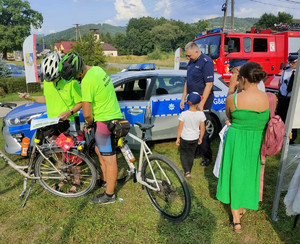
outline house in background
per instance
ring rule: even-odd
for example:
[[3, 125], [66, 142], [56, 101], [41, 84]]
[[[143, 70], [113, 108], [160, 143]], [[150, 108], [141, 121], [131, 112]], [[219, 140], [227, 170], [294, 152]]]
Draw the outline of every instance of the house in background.
[[105, 56], [118, 56], [118, 50], [113, 46], [107, 43], [101, 42], [101, 44], [103, 48], [103, 52]]
[[[59, 43], [55, 43], [54, 47], [54, 51], [55, 51], [63, 55], [71, 51], [71, 47], [77, 42], [74, 41], [62, 41]], [[118, 53], [116, 48], [111, 45], [107, 43], [101, 42], [101, 44], [103, 48], [103, 52], [105, 56], [118, 56]]]
[[54, 47], [54, 51], [56, 51], [61, 54], [66, 54], [71, 51], [71, 47], [77, 42], [73, 41], [62, 41], [59, 43], [55, 43]]

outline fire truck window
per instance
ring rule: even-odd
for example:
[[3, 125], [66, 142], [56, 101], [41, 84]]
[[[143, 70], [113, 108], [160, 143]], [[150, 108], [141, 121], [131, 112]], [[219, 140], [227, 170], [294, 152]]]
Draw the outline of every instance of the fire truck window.
[[267, 52], [268, 50], [268, 48], [267, 39], [259, 38], [254, 38], [253, 47], [253, 51], [256, 52]]
[[234, 41], [234, 46], [232, 51], [230, 52], [240, 52], [240, 38], [225, 38], [225, 40], [224, 51], [226, 52], [230, 51], [228, 49], [228, 41], [230, 40]]
[[243, 40], [244, 52], [249, 53], [251, 52], [252, 41], [251, 38], [245, 37], [247, 38], [243, 38]]

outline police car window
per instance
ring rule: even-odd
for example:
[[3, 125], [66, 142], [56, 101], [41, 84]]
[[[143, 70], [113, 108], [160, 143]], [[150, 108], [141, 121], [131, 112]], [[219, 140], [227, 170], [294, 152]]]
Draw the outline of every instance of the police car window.
[[116, 87], [115, 88], [116, 93], [118, 101], [131, 100], [144, 100], [145, 98], [146, 89], [147, 85], [147, 80], [145, 79], [141, 79], [137, 80], [132, 80], [122, 84]]
[[184, 77], [176, 76], [158, 76], [160, 77], [156, 77], [151, 95], [158, 95], [171, 94], [182, 93], [183, 91], [184, 86], [185, 82], [185, 78]]
[[243, 38], [243, 40], [244, 52], [249, 53], [251, 52], [252, 41], [251, 38], [247, 37]]
[[261, 38], [254, 38], [253, 45], [253, 52], [267, 52], [268, 50], [268, 48], [267, 39]]
[[212, 91], [221, 91], [223, 90], [218, 87], [214, 85], [213, 84]]

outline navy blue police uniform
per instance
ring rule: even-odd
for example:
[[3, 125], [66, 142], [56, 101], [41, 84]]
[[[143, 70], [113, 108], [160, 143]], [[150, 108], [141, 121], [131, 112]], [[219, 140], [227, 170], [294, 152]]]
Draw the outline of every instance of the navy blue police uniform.
[[[207, 82], [214, 82], [214, 65], [212, 59], [208, 56], [201, 52], [201, 54], [196, 61], [190, 60], [187, 67], [187, 94], [190, 94], [192, 92], [197, 92], [202, 96]], [[202, 166], [206, 166], [212, 162], [212, 152], [210, 146], [209, 135], [206, 130], [201, 144], [197, 148], [195, 157], [200, 157], [200, 153], [204, 158], [201, 164]], [[204, 113], [207, 119], [210, 119], [210, 112], [214, 99], [213, 89], [212, 88], [209, 95], [203, 108], [205, 110], [209, 111]]]

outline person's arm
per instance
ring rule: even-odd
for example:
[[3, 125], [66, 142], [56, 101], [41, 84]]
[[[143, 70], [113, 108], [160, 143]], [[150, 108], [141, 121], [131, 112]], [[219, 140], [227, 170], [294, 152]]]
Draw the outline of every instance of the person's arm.
[[213, 82], [207, 82], [205, 88], [203, 92], [203, 96], [201, 101], [198, 107], [199, 107], [200, 111], [203, 111], [203, 108], [207, 100], [209, 95], [210, 95], [211, 90], [213, 86]]
[[205, 122], [203, 121], [201, 122], [200, 123], [200, 134], [198, 142], [199, 146], [202, 142], [205, 131]]
[[23, 98], [28, 101], [39, 103], [45, 104], [46, 102], [45, 96], [34, 96], [36, 97], [31, 96], [27, 93], [26, 92], [22, 94], [19, 94], [19, 97], [22, 98]]
[[205, 85], [204, 91], [203, 92], [201, 101], [198, 106], [199, 110], [202, 111], [207, 100], [209, 95], [210, 95], [214, 80], [214, 65], [212, 61], [211, 60], [206, 62], [205, 63], [203, 69], [203, 74]]
[[228, 92], [227, 96], [229, 96], [233, 94], [234, 94], [234, 93], [236, 89], [238, 84], [239, 84], [238, 79], [237, 80], [238, 75], [237, 73], [233, 73], [230, 79], [230, 83]]
[[184, 102], [187, 95], [187, 81], [185, 81], [185, 82], [182, 98], [180, 103], [180, 107], [183, 111], [184, 107]]
[[88, 125], [92, 125], [94, 121], [93, 119], [92, 110], [92, 106], [91, 102], [82, 102], [83, 114], [83, 115], [85, 119], [88, 124]]
[[179, 121], [178, 127], [177, 130], [177, 136], [176, 145], [179, 146], [180, 144], [180, 138], [184, 122], [183, 121]]
[[73, 114], [77, 112], [81, 109], [82, 105], [81, 101], [80, 103], [77, 103], [74, 107], [69, 110], [62, 112], [58, 117], [62, 120], [66, 120]]
[[233, 102], [233, 97], [235, 96], [231, 95], [228, 97], [227, 96], [225, 107], [226, 111], [226, 115], [230, 122], [232, 120], [231, 111], [231, 105]]

